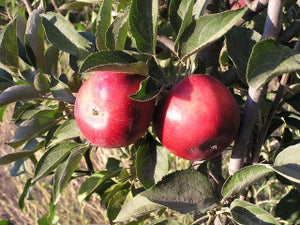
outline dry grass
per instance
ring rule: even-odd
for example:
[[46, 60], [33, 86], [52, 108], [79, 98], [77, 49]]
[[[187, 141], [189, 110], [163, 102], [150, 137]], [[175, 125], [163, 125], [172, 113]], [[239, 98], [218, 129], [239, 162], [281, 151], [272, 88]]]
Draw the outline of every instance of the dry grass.
[[[30, 200], [25, 201], [25, 207], [23, 212], [19, 209], [18, 202], [19, 197], [22, 192], [23, 188], [28, 177], [26, 174], [16, 177], [10, 177], [10, 171], [13, 163], [8, 165], [0, 166], [0, 220], [6, 219], [10, 220], [13, 224], [20, 225], [32, 225], [37, 224], [37, 220], [48, 212], [50, 197], [50, 179], [44, 179], [36, 184], [33, 190], [33, 196], [34, 200]], [[77, 193], [84, 178], [80, 178], [72, 181], [65, 190], [58, 204], [57, 213], [56, 213], [59, 218], [59, 223], [64, 225], [89, 224], [108, 224], [108, 222], [105, 218], [105, 210], [100, 206], [98, 197], [94, 195], [89, 202], [84, 202], [79, 205], [77, 198]], [[4, 144], [12, 138], [15, 128], [14, 124], [10, 123], [10, 119], [12, 111], [12, 106], [6, 110], [3, 123], [0, 123], [0, 157], [13, 152], [16, 150]], [[101, 170], [106, 163], [108, 152], [98, 152], [92, 156], [92, 160], [97, 170]], [[82, 163], [81, 167], [85, 167], [85, 163]], [[33, 166], [28, 163], [28, 167]], [[29, 168], [30, 171], [33, 168]]]

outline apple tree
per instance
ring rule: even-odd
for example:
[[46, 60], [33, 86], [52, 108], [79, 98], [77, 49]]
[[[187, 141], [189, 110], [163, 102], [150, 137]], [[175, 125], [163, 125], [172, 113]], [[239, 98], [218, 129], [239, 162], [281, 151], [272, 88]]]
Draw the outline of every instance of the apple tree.
[[[8, 105], [13, 104], [14, 108], [11, 120], [16, 124], [17, 128], [11, 140], [3, 140], [16, 152], [0, 157], [0, 166], [13, 163], [15, 172], [24, 165], [31, 164], [35, 169], [33, 174], [21, 174], [28, 178], [19, 199], [19, 205], [22, 210], [27, 197], [39, 181], [51, 176], [51, 200], [48, 214], [38, 220], [38, 224], [53, 224], [56, 206], [67, 185], [79, 177], [85, 178], [78, 192], [78, 202], [88, 201], [91, 195], [99, 195], [101, 204], [106, 210], [108, 223], [113, 224], [294, 224], [300, 223], [300, 88], [299, 84], [300, 52], [300, 4], [295, 0], [125, 0], [33, 1], [25, 0], [21, 2], [0, 1], [2, 11], [0, 39], [0, 122], [5, 114]], [[113, 147], [119, 154], [108, 156], [106, 170], [96, 171], [93, 163], [93, 156], [100, 147], [109, 153]]]

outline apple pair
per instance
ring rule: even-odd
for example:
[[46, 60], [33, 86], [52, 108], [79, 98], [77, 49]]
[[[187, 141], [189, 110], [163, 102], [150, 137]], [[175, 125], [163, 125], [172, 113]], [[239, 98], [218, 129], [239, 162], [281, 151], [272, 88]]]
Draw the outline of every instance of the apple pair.
[[179, 82], [155, 105], [155, 100], [141, 102], [130, 99], [129, 96], [137, 92], [141, 82], [145, 77], [140, 75], [111, 72], [104, 72], [96, 71], [86, 80], [80, 89], [77, 96], [75, 106], [75, 118], [79, 128], [87, 140], [96, 145], [102, 147], [117, 147], [126, 146], [133, 143], [143, 136], [153, 118], [153, 125], [156, 133], [162, 144], [170, 151], [176, 155], [185, 159], [191, 160], [210, 159], [219, 154], [228, 147], [233, 140], [238, 130], [240, 120], [238, 107], [233, 97], [223, 84], [211, 76], [203, 75], [192, 75]]

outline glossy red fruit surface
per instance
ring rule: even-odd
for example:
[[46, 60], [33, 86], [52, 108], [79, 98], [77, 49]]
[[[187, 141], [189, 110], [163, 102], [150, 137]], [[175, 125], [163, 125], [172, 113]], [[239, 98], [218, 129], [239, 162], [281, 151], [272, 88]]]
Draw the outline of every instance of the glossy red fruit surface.
[[92, 74], [84, 83], [81, 87], [76, 98], [74, 113], [77, 124], [82, 133], [86, 139], [95, 145], [108, 148], [126, 146], [136, 141], [144, 135], [151, 121], [155, 103], [154, 101], [140, 102], [130, 99], [129, 96], [137, 92], [141, 82], [146, 78], [143, 76], [134, 74], [130, 74], [111, 72], [105, 72], [97, 71]]
[[238, 107], [232, 95], [221, 82], [211, 76], [203, 75], [193, 75], [184, 79], [174, 86], [158, 104], [154, 114], [154, 121], [153, 121], [155, 132], [162, 143], [169, 151], [182, 158], [194, 161], [199, 160], [210, 159], [218, 155], [229, 146], [234, 139], [238, 131], [240, 120], [240, 116]]
[[244, 1], [245, 0], [231, 0], [230, 2], [231, 6], [232, 4], [231, 9], [234, 10], [245, 7], [246, 5]]

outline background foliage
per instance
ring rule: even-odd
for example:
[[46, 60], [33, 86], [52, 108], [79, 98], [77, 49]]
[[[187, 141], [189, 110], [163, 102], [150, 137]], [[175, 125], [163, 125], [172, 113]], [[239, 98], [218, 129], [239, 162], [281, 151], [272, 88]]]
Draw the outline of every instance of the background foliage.
[[[17, 150], [0, 158], [0, 165], [13, 164], [11, 171], [12, 176], [22, 176], [27, 179], [19, 198], [19, 207], [24, 211], [26, 202], [31, 200], [33, 190], [45, 180], [50, 183], [51, 195], [48, 212], [42, 217], [37, 219], [37, 224], [65, 224], [55, 213], [62, 195], [66, 194], [66, 187], [79, 179], [83, 180], [77, 194], [78, 203], [83, 204], [95, 195], [99, 197], [99, 203], [106, 211], [106, 221], [112, 224], [193, 224], [209, 223], [244, 224], [299, 224], [300, 151], [299, 138], [300, 121], [299, 92], [299, 20], [299, 6], [296, 1], [286, 0], [277, 17], [281, 18], [278, 33], [272, 31], [268, 22], [272, 9], [276, 14], [273, 0], [259, 8], [247, 1], [249, 7], [231, 11], [229, 1], [179, 0], [164, 1], [152, 0], [55, 1], [1, 1], [0, 64], [0, 121], [2, 121], [8, 105], [14, 103], [14, 108], [11, 120], [18, 126], [11, 140], [2, 140]], [[145, 136], [132, 145], [117, 149], [97, 149], [82, 137], [74, 119], [73, 110], [76, 93], [91, 71], [96, 69], [118, 71], [146, 75], [139, 91], [130, 98], [141, 101], [158, 98], [179, 80], [193, 73], [206, 73], [219, 79], [232, 91], [239, 105], [243, 118], [241, 126], [245, 126], [246, 121], [254, 121], [248, 128], [250, 136], [245, 139], [246, 147], [239, 158], [244, 164], [233, 173], [229, 171], [236, 152], [241, 151], [238, 144], [246, 132], [241, 128], [231, 156], [232, 145], [222, 156], [206, 162], [189, 162], [172, 155], [158, 142], [151, 126]], [[105, 168], [95, 167], [95, 155], [105, 151], [108, 159]], [[257, 103], [253, 97], [262, 92]], [[2, 224], [10, 224], [3, 220]]]

